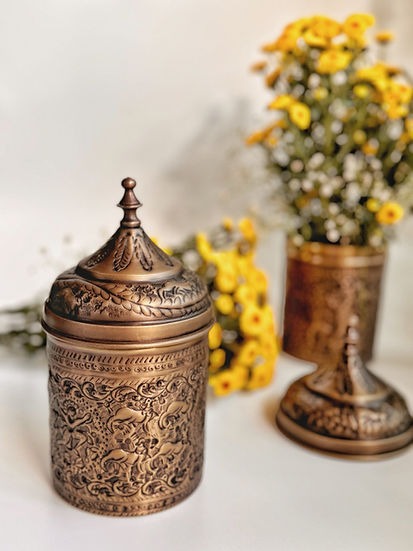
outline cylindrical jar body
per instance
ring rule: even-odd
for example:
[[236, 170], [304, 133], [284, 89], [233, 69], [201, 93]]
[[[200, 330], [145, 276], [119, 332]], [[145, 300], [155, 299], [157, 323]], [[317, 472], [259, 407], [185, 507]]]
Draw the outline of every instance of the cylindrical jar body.
[[287, 268], [283, 331], [283, 347], [286, 352], [301, 359], [323, 365], [328, 364], [335, 365], [339, 358], [350, 316], [355, 313], [359, 316], [360, 347], [360, 355], [366, 361], [370, 360], [373, 353], [374, 339], [383, 269], [385, 262], [385, 250], [365, 247], [329, 245], [318, 243], [305, 243], [300, 248], [287, 241]]
[[54, 485], [61, 496], [76, 506], [94, 513], [123, 516], [147, 514], [169, 507], [185, 498], [195, 489], [201, 479], [203, 459], [205, 400], [208, 353], [208, 344], [205, 332], [203, 336], [195, 336], [155, 347], [114, 346], [83, 343], [79, 341], [49, 335], [48, 343], [50, 418], [52, 467]]

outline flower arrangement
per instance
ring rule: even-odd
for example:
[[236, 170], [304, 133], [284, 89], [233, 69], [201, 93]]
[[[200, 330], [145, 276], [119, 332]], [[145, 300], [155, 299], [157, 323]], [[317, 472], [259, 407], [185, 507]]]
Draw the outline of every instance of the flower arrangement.
[[[264, 272], [256, 267], [254, 258], [257, 238], [251, 219], [242, 219], [237, 226], [227, 218], [208, 238], [203, 232], [189, 238], [182, 246], [171, 249], [165, 249], [168, 253], [180, 258], [186, 266], [196, 271], [206, 282], [215, 305], [216, 321], [209, 334], [210, 359], [209, 368], [209, 381], [215, 394], [222, 396], [238, 390], [251, 390], [265, 386], [271, 381], [278, 349], [273, 312], [267, 301], [267, 280]], [[5, 329], [0, 332], [0, 345], [32, 353], [44, 347], [46, 343], [45, 335], [40, 324], [43, 300], [38, 300], [21, 307], [1, 312]]]
[[182, 258], [183, 262], [196, 271], [206, 281], [215, 307], [216, 321], [209, 334], [210, 359], [209, 366], [209, 381], [215, 394], [221, 396], [240, 390], [253, 390], [270, 384], [274, 371], [274, 366], [278, 353], [278, 348], [273, 311], [267, 301], [267, 279], [263, 271], [256, 267], [255, 262], [256, 234], [251, 219], [245, 218], [236, 226], [228, 218], [208, 236], [203, 233], [199, 233], [185, 244], [182, 250], [174, 250], [174, 255]]
[[[253, 69], [262, 73], [273, 96], [267, 107], [273, 116], [272, 124], [248, 137], [247, 144], [260, 144], [266, 154], [269, 167], [275, 176], [272, 197], [278, 204], [281, 200], [283, 213], [287, 215], [287, 232], [298, 246], [305, 241], [316, 241], [321, 243], [382, 246], [393, 234], [395, 225], [413, 205], [413, 189], [411, 171], [413, 160], [413, 132], [412, 87], [404, 71], [381, 61], [372, 63], [365, 32], [374, 24], [374, 16], [367, 14], [352, 14], [342, 23], [324, 16], [317, 16], [301, 19], [288, 25], [276, 40], [263, 46], [266, 59], [255, 64]], [[383, 50], [393, 37], [387, 30], [376, 34], [376, 40]]]

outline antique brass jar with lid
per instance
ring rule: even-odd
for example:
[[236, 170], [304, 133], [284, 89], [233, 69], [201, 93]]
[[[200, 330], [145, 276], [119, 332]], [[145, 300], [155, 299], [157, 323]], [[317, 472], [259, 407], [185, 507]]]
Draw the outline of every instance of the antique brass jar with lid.
[[124, 194], [119, 205], [125, 212], [117, 232], [95, 253], [79, 262], [78, 266], [61, 274], [55, 281], [45, 304], [43, 325], [47, 334], [47, 352], [49, 367], [50, 426], [53, 482], [59, 494], [74, 505], [91, 512], [118, 516], [141, 515], [159, 511], [179, 502], [195, 489], [202, 476], [205, 402], [208, 356], [208, 332], [213, 319], [212, 306], [205, 286], [196, 274], [183, 268], [179, 261], [169, 256], [154, 244], [141, 227], [136, 211], [140, 204], [134, 193], [135, 181], [127, 177], [122, 183]]

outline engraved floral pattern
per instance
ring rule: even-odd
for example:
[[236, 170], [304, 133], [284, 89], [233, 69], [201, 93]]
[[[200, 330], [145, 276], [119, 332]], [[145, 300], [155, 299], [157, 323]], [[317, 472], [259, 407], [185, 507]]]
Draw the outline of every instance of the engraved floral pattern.
[[373, 266], [366, 268], [334, 268], [311, 265], [289, 258], [288, 268], [286, 302], [284, 312], [284, 350], [309, 361], [320, 363], [327, 359], [334, 362], [339, 356], [346, 327], [350, 315], [357, 311], [360, 316], [360, 352], [363, 359], [370, 359], [379, 297], [382, 266]]
[[199, 356], [199, 344], [197, 344], [194, 359], [192, 347], [184, 349], [184, 362], [179, 350], [173, 368], [164, 373], [137, 376], [127, 379], [90, 375], [57, 366], [50, 360], [49, 389], [53, 476], [58, 491], [75, 505], [96, 512], [111, 514], [144, 514], [170, 505], [186, 496], [199, 483], [203, 459], [203, 433], [205, 398], [207, 347], [203, 343], [203, 355]]
[[142, 268], [146, 271], [151, 271], [153, 267], [155, 258], [168, 266], [173, 266], [171, 258], [152, 242], [141, 227], [126, 230], [121, 228], [95, 253], [86, 260], [85, 265], [88, 268], [92, 268], [107, 258], [113, 250], [113, 261], [112, 266], [114, 271], [117, 272], [124, 270], [129, 266], [134, 257], [138, 260]]
[[74, 268], [63, 273], [54, 283], [51, 290], [48, 303], [56, 314], [80, 321], [84, 320], [145, 321], [151, 318], [155, 320], [184, 318], [200, 313], [208, 308], [210, 303], [205, 286], [197, 276], [192, 272], [184, 270], [177, 276], [163, 281], [139, 283], [105, 282], [92, 282], [85, 279], [76, 274]]
[[384, 401], [378, 402], [375, 408], [349, 405], [345, 406], [327, 397], [310, 391], [301, 379], [292, 384], [282, 401], [282, 409], [285, 414], [302, 426], [317, 433], [340, 438], [359, 440], [365, 439], [386, 438], [401, 433], [409, 427], [410, 418], [405, 415], [406, 406], [401, 396], [394, 392]]

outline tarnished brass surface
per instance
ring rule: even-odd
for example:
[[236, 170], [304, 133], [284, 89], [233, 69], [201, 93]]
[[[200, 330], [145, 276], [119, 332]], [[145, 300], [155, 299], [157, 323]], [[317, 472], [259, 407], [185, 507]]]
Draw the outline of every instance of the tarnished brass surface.
[[358, 333], [354, 326], [349, 326], [340, 361], [333, 367], [320, 366], [314, 373], [303, 377], [292, 384], [283, 398], [277, 416], [277, 423], [284, 433], [302, 443], [309, 446], [333, 453], [351, 456], [378, 456], [401, 449], [413, 441], [413, 421], [402, 396], [386, 383], [369, 371], [358, 354]]
[[375, 330], [383, 268], [385, 261], [385, 250], [368, 247], [340, 246], [315, 243], [306, 243], [300, 247], [296, 247], [288, 240], [287, 247], [287, 261], [286, 294], [284, 309], [283, 340], [283, 349], [288, 353], [298, 358], [315, 363], [333, 363], [338, 361], [347, 321], [352, 312], [358, 312], [360, 320], [360, 353], [362, 358], [367, 361], [372, 358]]
[[165, 509], [182, 500], [195, 489], [201, 479], [203, 458], [205, 400], [208, 358], [207, 334], [213, 319], [212, 308], [206, 287], [196, 274], [184, 269], [179, 261], [167, 255], [152, 242], [141, 227], [135, 211], [140, 204], [133, 192], [135, 182], [128, 178], [122, 182], [125, 192], [120, 204], [124, 211], [124, 217], [117, 232], [98, 252], [81, 261], [78, 266], [61, 274], [54, 283], [45, 306], [43, 324], [48, 336], [47, 351], [49, 368], [50, 425], [53, 481], [58, 492], [73, 505], [94, 513], [122, 516], [147, 514]]

